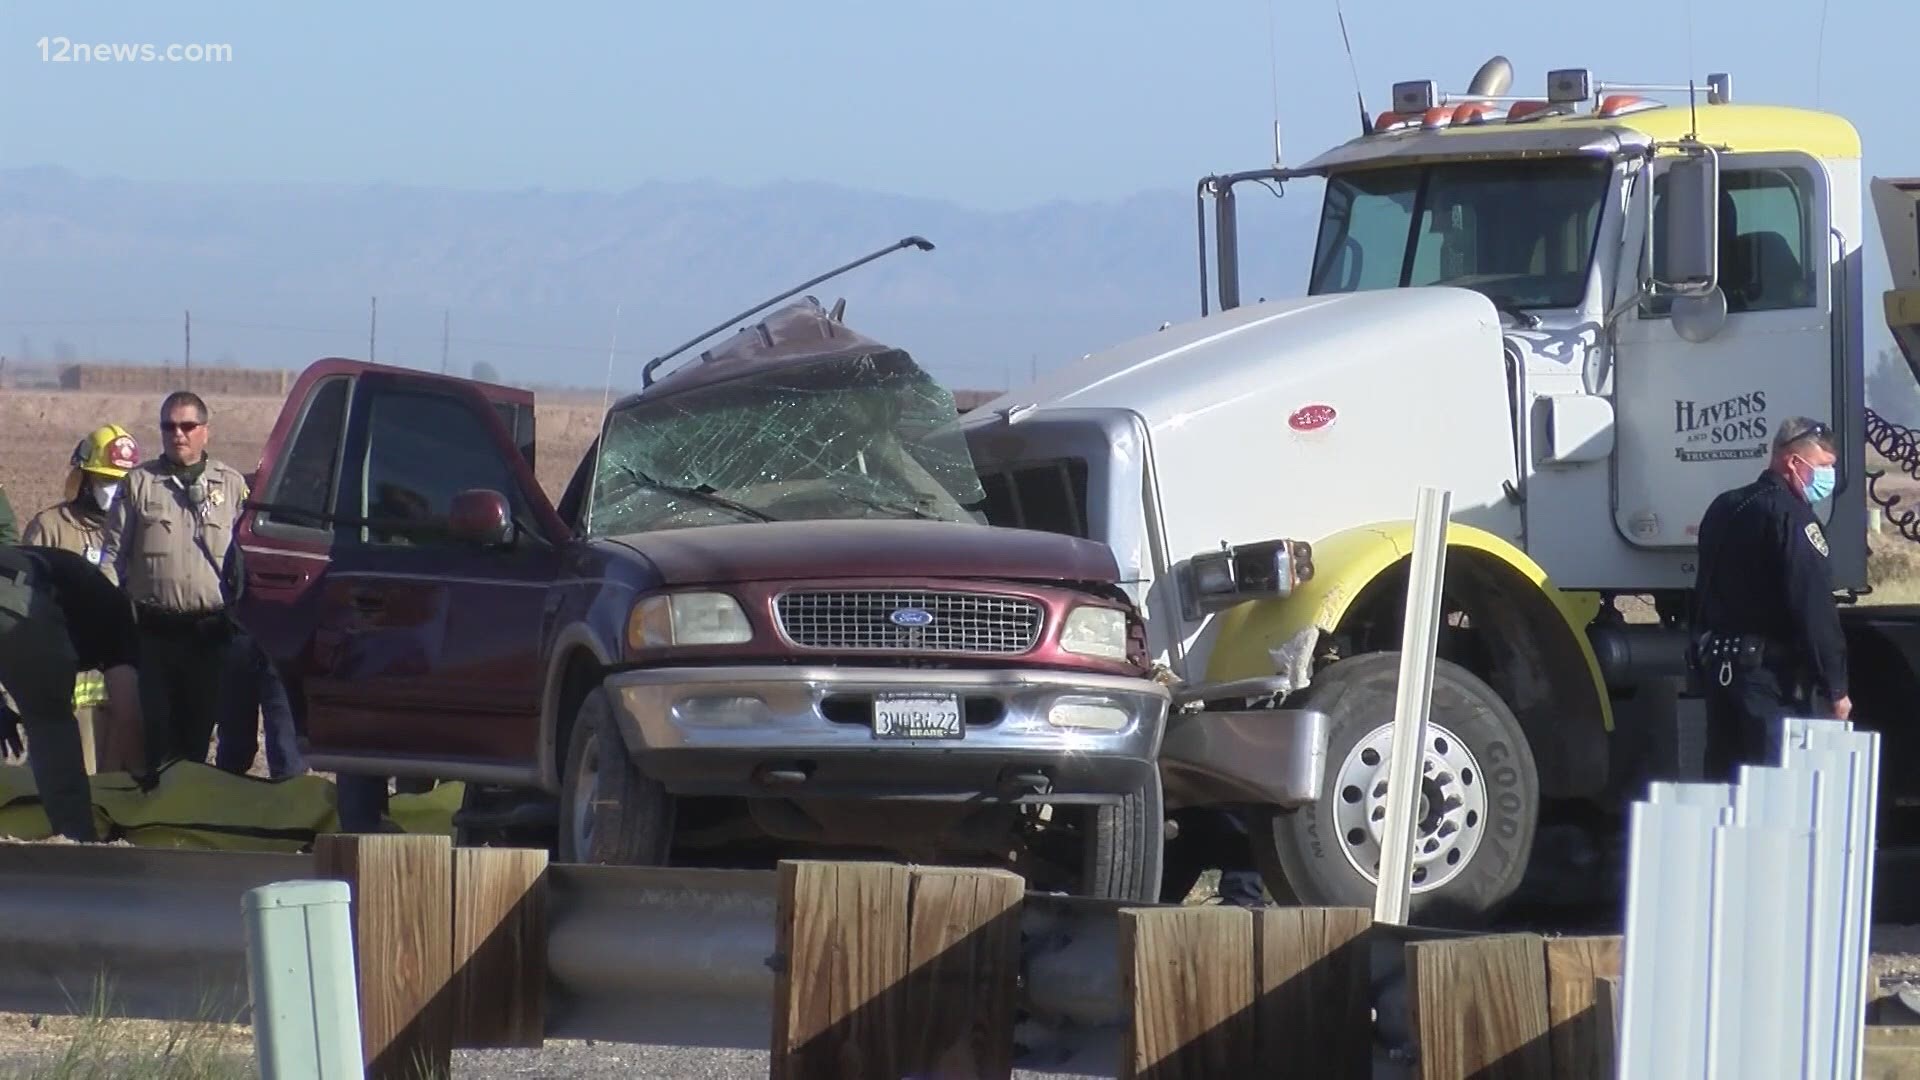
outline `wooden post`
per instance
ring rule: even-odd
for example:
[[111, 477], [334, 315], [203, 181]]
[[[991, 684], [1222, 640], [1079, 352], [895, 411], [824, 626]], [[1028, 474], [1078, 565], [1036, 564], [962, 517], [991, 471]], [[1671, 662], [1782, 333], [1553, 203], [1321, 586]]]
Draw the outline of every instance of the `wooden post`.
[[1255, 914], [1258, 1063], [1255, 1076], [1310, 1080], [1368, 1080], [1373, 1070], [1370, 964], [1366, 944], [1373, 913], [1366, 908], [1312, 908], [1282, 907], [1262, 909]]
[[452, 866], [450, 838], [441, 835], [327, 834], [316, 839], [314, 858], [316, 876], [347, 881], [352, 891], [352, 913], [363, 1046], [369, 1080], [413, 1080], [446, 1075], [451, 1069], [451, 1007]]
[[1612, 1021], [1597, 997], [1598, 980], [1621, 974], [1621, 938], [1617, 936], [1551, 938], [1544, 942], [1554, 1076], [1568, 1080], [1611, 1080], [1615, 1075], [1615, 1043]]
[[910, 873], [908, 973], [905, 1000], [902, 1076], [959, 1080], [1005, 1079], [1012, 1075], [1014, 1005], [1020, 956], [1019, 914], [1026, 886], [1021, 876], [1005, 871], [916, 866]]
[[1610, 1080], [1617, 1075], [1619, 1028], [1622, 1012], [1620, 1007], [1622, 979], [1618, 974], [1594, 979], [1595, 1007], [1595, 1025], [1602, 1037], [1605, 1057], [1604, 1071], [1596, 1070], [1593, 1075]]
[[1531, 934], [1502, 934], [1478, 937], [1410, 943], [1406, 946], [1407, 979], [1422, 1080], [1526, 1080], [1553, 1075], [1545, 957], [1541, 938]]
[[900, 1021], [905, 1012], [900, 989], [908, 969], [909, 872], [892, 864], [784, 861], [779, 864], [776, 921], [776, 977], [770, 1071], [771, 1080], [808, 1080], [831, 1077], [843, 1080], [896, 1080], [901, 1076]]
[[1254, 914], [1249, 909], [1223, 906], [1137, 908], [1120, 910], [1119, 937], [1122, 994], [1130, 1012], [1120, 1062], [1120, 1078], [1162, 1080], [1261, 1075], [1256, 1070]]
[[453, 935], [452, 939], [453, 1015], [452, 1046], [460, 1048], [541, 1048], [544, 1044], [547, 972], [547, 851], [543, 849], [462, 848], [453, 851]]

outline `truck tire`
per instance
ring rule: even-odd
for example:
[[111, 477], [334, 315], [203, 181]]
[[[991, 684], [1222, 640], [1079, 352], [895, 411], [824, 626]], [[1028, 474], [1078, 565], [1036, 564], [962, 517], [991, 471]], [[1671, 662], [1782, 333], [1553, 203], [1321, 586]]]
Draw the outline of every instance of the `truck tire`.
[[633, 762], [617, 729], [604, 691], [597, 687], [588, 693], [576, 712], [568, 742], [559, 827], [559, 853], [561, 862], [619, 865], [665, 865], [671, 850], [674, 800], [661, 784], [646, 777]]
[[[1533, 755], [1517, 718], [1491, 687], [1461, 666], [1440, 659], [1436, 665], [1416, 834], [1410, 918], [1424, 926], [1469, 927], [1486, 924], [1521, 883], [1529, 862], [1540, 806], [1539, 782]], [[1304, 905], [1372, 907], [1375, 892], [1400, 655], [1385, 651], [1338, 661], [1316, 676], [1303, 705], [1329, 715], [1329, 737], [1319, 802], [1295, 810], [1256, 815], [1252, 828], [1255, 857], [1270, 891], [1278, 898], [1288, 890]]]
[[1164, 819], [1162, 790], [1157, 770], [1146, 784], [1114, 803], [1091, 804], [1088, 819], [1091, 826], [1084, 842], [1083, 888], [1087, 896], [1152, 903], [1160, 900]]

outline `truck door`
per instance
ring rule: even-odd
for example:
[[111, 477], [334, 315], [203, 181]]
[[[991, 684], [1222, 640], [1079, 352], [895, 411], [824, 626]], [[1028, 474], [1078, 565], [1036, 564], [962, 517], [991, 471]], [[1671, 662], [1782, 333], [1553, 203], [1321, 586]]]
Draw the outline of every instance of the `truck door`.
[[[1699, 343], [1680, 338], [1670, 318], [1671, 301], [1645, 301], [1620, 321], [1615, 382], [1617, 425], [1615, 493], [1616, 528], [1630, 543], [1647, 548], [1693, 547], [1700, 517], [1717, 493], [1753, 480], [1765, 467], [1775, 426], [1787, 416], [1804, 415], [1845, 426], [1835, 413], [1838, 358], [1833, 337], [1829, 179], [1820, 161], [1802, 153], [1724, 154], [1720, 166], [1720, 284], [1729, 314], [1718, 333]], [[1654, 235], [1659, 231], [1664, 160], [1656, 164]], [[1851, 478], [1839, 476], [1842, 491]]]
[[[309, 685], [313, 752], [330, 760], [423, 758], [516, 768], [535, 762], [543, 668], [541, 646], [544, 609], [560, 564], [554, 515], [527, 467], [516, 435], [502, 424], [489, 397], [465, 382], [381, 371], [363, 375], [346, 440], [346, 476], [319, 621], [327, 647]], [[448, 536], [445, 529], [454, 495], [472, 489], [494, 490], [506, 497], [517, 526], [513, 544], [484, 549]], [[520, 394], [514, 391], [488, 386], [488, 394]]]

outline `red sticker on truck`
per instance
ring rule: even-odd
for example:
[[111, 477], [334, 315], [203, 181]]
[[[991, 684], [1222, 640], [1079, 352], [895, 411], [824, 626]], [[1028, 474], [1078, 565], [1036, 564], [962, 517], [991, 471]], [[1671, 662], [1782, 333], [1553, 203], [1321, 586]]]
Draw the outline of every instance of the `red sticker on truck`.
[[1337, 413], [1333, 406], [1322, 404], [1311, 404], [1296, 410], [1289, 418], [1288, 422], [1290, 427], [1297, 431], [1312, 431], [1328, 426], [1335, 420]]

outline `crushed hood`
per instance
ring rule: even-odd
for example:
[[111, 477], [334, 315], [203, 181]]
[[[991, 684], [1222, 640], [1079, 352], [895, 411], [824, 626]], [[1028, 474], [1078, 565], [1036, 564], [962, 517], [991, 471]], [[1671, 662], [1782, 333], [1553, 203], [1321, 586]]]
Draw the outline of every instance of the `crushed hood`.
[[715, 526], [623, 535], [609, 539], [649, 560], [669, 586], [821, 578], [951, 578], [1116, 582], [1119, 576], [1113, 553], [1103, 544], [1040, 531], [920, 520], [812, 520]]

